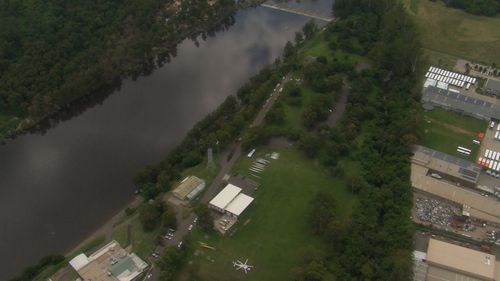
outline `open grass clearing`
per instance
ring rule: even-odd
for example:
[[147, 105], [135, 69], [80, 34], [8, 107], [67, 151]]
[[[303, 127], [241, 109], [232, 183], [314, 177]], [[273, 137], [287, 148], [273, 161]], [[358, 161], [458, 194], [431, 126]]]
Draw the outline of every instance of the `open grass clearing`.
[[[201, 179], [205, 180], [207, 186], [210, 185], [210, 184], [217, 175], [220, 168], [220, 165], [218, 164], [219, 160], [219, 156], [220, 155], [216, 154], [216, 150], [214, 147], [213, 152], [213, 161], [214, 165], [212, 170], [208, 168], [206, 159], [201, 163], [193, 167], [185, 169], [182, 173], [182, 178], [181, 180], [188, 176], [193, 175]], [[173, 188], [175, 188], [177, 183], [175, 184], [174, 184]]]
[[[344, 183], [340, 180], [334, 178], [312, 161], [294, 149], [280, 149], [275, 151], [280, 153], [280, 159], [272, 161], [260, 175], [261, 179], [257, 180], [261, 185], [254, 195], [256, 199], [253, 204], [240, 219], [233, 236], [221, 237], [217, 234], [205, 235], [195, 232], [193, 236], [193, 242], [195, 249], [195, 256], [190, 257], [191, 262], [186, 271], [193, 272], [202, 280], [257, 280], [261, 281], [270, 280], [276, 281], [283, 280], [290, 280], [290, 270], [300, 264], [303, 255], [310, 251], [321, 251], [323, 244], [311, 233], [308, 223], [308, 218], [310, 207], [310, 202], [318, 191], [327, 191], [332, 193], [339, 202], [338, 212], [340, 217], [345, 219], [349, 218], [355, 199], [344, 187]], [[271, 151], [265, 148], [258, 148], [254, 158], [240, 157], [232, 172], [250, 176], [248, 168], [256, 157], [263, 157]], [[247, 258], [255, 268], [247, 275], [233, 268], [232, 261]], [[199, 240], [217, 248], [216, 252], [197, 245]]]
[[[421, 141], [422, 145], [465, 159], [475, 162], [479, 149], [479, 145], [473, 144], [472, 140], [477, 139], [477, 133], [486, 131], [487, 123], [488, 122], [449, 111], [440, 108], [436, 108], [432, 111], [423, 113], [423, 127], [424, 131]], [[459, 145], [471, 149], [472, 151], [471, 156], [466, 156], [455, 151]]]
[[490, 65], [493, 63], [500, 65], [500, 53], [498, 49], [500, 45], [500, 16], [492, 17], [477, 16], [470, 14], [458, 9], [454, 9], [446, 6], [440, 1], [435, 2], [426, 0], [405, 0], [404, 3], [412, 11], [413, 1], [417, 1], [418, 8], [416, 13], [412, 12], [420, 28], [422, 35], [422, 42], [425, 49], [449, 54], [453, 56], [470, 60], [476, 62], [480, 62]]
[[[134, 215], [131, 219], [130, 223], [131, 225], [131, 240], [133, 245], [132, 252], [134, 252], [140, 257], [146, 261], [148, 257], [154, 251], [155, 247], [155, 238], [158, 236], [161, 229], [162, 228], [158, 227], [154, 230], [150, 232], [144, 232], [141, 224], [138, 215]], [[128, 244], [128, 227], [129, 223], [124, 223], [114, 229], [113, 235], [113, 239], [117, 241], [122, 247], [126, 247]]]

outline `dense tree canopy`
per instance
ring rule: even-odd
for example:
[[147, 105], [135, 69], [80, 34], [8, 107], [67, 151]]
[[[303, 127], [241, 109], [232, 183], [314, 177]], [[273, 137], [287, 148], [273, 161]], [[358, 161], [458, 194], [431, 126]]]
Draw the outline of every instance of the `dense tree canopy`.
[[489, 16], [494, 16], [500, 12], [500, 0], [443, 0], [446, 4], [452, 7], [462, 9], [469, 13], [478, 15]]
[[175, 47], [178, 42], [187, 37], [217, 26], [219, 22], [235, 10], [234, 1], [216, 1], [214, 6], [210, 6], [207, 1], [182, 0], [179, 8], [170, 0], [119, 0], [99, 1], [77, 0], [18, 1], [0, 0], [0, 137], [11, 134], [18, 125], [28, 127], [35, 122], [76, 102], [86, 95], [111, 91], [118, 86], [122, 78], [148, 74], [156, 67], [168, 61], [176, 52]]

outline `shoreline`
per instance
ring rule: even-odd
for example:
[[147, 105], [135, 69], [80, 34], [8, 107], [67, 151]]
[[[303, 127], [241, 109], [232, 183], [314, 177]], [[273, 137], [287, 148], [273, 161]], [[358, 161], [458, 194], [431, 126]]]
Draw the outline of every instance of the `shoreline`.
[[130, 200], [121, 208], [115, 212], [109, 217], [99, 226], [93, 230], [75, 245], [68, 250], [64, 251], [64, 256], [67, 258], [79, 250], [83, 246], [99, 236], [104, 235], [106, 243], [112, 238], [112, 230], [114, 229], [114, 225], [122, 216], [127, 208], [134, 208], [138, 206], [142, 202], [143, 198], [138, 194]]
[[[64, 114], [67, 110], [71, 110], [71, 107], [77, 105], [79, 101], [103, 95], [110, 96], [116, 89], [103, 93], [101, 89], [97, 89], [93, 93], [89, 93], [76, 97], [65, 105], [57, 106], [57, 108], [37, 118], [30, 116], [24, 118], [17, 124], [17, 128], [11, 131], [7, 131], [5, 135], [2, 135], [2, 128], [0, 128], [0, 144], [3, 144], [25, 134], [41, 130], [40, 127], [44, 122], [50, 123], [50, 120]], [[162, 44], [166, 49], [175, 48], [185, 40], [196, 38], [205, 32], [208, 32], [220, 25], [229, 17], [235, 14], [240, 10], [250, 8], [255, 8], [266, 1], [264, 0], [249, 0], [242, 3], [238, 3], [232, 10], [224, 12], [222, 16], [218, 19], [201, 27], [194, 26], [192, 29], [185, 31], [179, 35], [179, 38], [170, 43]], [[120, 84], [126, 79], [131, 77], [120, 77]], [[85, 111], [93, 106], [88, 107], [88, 106], [83, 105]], [[79, 114], [72, 115], [71, 118], [78, 116]], [[141, 75], [142, 76], [146, 76], [149, 74]], [[49, 130], [52, 126], [50, 124]]]

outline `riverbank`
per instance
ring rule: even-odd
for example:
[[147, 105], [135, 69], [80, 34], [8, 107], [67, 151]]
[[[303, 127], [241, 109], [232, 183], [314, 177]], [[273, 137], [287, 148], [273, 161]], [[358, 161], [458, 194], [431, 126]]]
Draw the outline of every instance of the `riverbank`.
[[[0, 143], [29, 132], [45, 131], [55, 126], [61, 121], [69, 119], [102, 102], [110, 95], [120, 87], [123, 80], [129, 78], [134, 80], [138, 77], [152, 73], [155, 69], [170, 61], [171, 57], [175, 57], [177, 52], [176, 47], [186, 39], [198, 40], [200, 36], [204, 38], [212, 35], [220, 29], [226, 29], [235, 22], [230, 19], [238, 10], [257, 6], [265, 0], [247, 0], [238, 2], [230, 7], [224, 7], [214, 12], [215, 17], [209, 16], [209, 12], [203, 19], [191, 24], [183, 24], [169, 23], [168, 18], [164, 26], [160, 27], [159, 37], [144, 43], [148, 46], [144, 53], [138, 53], [132, 58], [129, 53], [121, 50], [128, 47], [119, 45], [107, 50], [107, 54], [95, 65], [102, 72], [100, 76], [107, 77], [105, 81], [95, 83], [101, 86], [97, 88], [91, 88], [87, 91], [76, 90], [69, 96], [63, 97], [64, 103], [44, 104], [42, 109], [37, 110], [36, 115], [30, 113], [27, 117], [0, 115]], [[171, 30], [175, 28], [174, 38], [166, 30]], [[118, 65], [118, 68], [110, 69], [108, 65]], [[123, 44], [134, 41], [128, 37]], [[175, 15], [180, 11], [181, 7], [176, 7]], [[119, 37], [125, 35], [113, 35], [111, 37]], [[86, 80], [87, 74], [80, 79]], [[213, 5], [209, 9], [216, 9]], [[166, 11], [173, 7], [166, 7]], [[59, 89], [53, 90], [60, 93]], [[86, 84], [92, 84], [89, 80]], [[140, 33], [134, 36], [141, 36]], [[138, 37], [135, 41], [140, 41]]]
[[[25, 135], [1, 147], [3, 178], [4, 187], [0, 193], [3, 199], [1, 221], [6, 222], [1, 241], [23, 241], [23, 243], [0, 244], [3, 250], [14, 253], [1, 261], [5, 266], [11, 268], [10, 272], [3, 272], [5, 278], [47, 253], [66, 251], [118, 210], [133, 196], [134, 187], [130, 183], [130, 175], [150, 163], [156, 163], [181, 140], [195, 123], [221, 103], [227, 95], [236, 93], [240, 86], [265, 65], [271, 64], [281, 53], [282, 47], [307, 20], [302, 17], [277, 12], [261, 7], [242, 11], [236, 15], [234, 26], [200, 43], [199, 47], [187, 40], [179, 46], [179, 55], [171, 62], [147, 77], [142, 77], [135, 82], [126, 80], [120, 91], [101, 104], [43, 134]], [[30, 217], [24, 216], [24, 209], [19, 203], [21, 198], [23, 202], [30, 202]], [[223, 74], [225, 83], [212, 83], [222, 78]], [[78, 227], [73, 226], [72, 221], [79, 221]], [[12, 220], [19, 222], [13, 226]], [[35, 238], [31, 233], [38, 232]]]

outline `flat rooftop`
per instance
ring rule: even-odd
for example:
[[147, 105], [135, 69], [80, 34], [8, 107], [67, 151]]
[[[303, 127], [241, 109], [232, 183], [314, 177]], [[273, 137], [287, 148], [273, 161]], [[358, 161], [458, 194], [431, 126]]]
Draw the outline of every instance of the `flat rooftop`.
[[448, 270], [455, 271], [477, 278], [488, 280], [494, 280], [495, 276], [495, 267], [496, 263], [494, 255], [489, 254], [463, 247], [431, 238], [429, 244], [426, 260], [430, 265], [434, 265]]
[[459, 158], [427, 147], [416, 145], [414, 149], [414, 155], [411, 159], [420, 164], [430, 169], [444, 173], [461, 179], [476, 184], [482, 168], [477, 164], [473, 162], [465, 160]]
[[84, 281], [130, 281], [143, 273], [148, 266], [143, 260], [133, 253], [130, 254], [115, 241], [112, 241], [88, 257], [83, 254], [79, 255], [69, 262], [70, 264]]
[[465, 95], [442, 89], [430, 85], [424, 89], [421, 101], [425, 104], [432, 104], [441, 106], [447, 108], [451, 108], [457, 111], [464, 112], [481, 119], [489, 119], [491, 118], [500, 119], [500, 109], [497, 105], [482, 99]]
[[461, 204], [465, 204], [471, 207], [470, 214], [473, 217], [497, 223], [500, 223], [500, 203], [491, 197], [487, 198], [476, 192], [469, 190], [429, 176], [427, 176], [429, 168], [413, 163], [411, 165], [411, 179], [412, 187], [422, 191], [427, 192], [448, 200]]
[[225, 209], [228, 205], [242, 190], [242, 189], [236, 186], [231, 184], [227, 184], [225, 188], [216, 195], [209, 203], [211, 205], [216, 207], [220, 209]]
[[500, 92], [500, 81], [495, 79], [489, 78], [488, 78], [484, 86], [486, 88], [493, 91]]
[[242, 193], [239, 193], [233, 201], [231, 201], [225, 209], [226, 211], [238, 216], [253, 202], [254, 198]]

